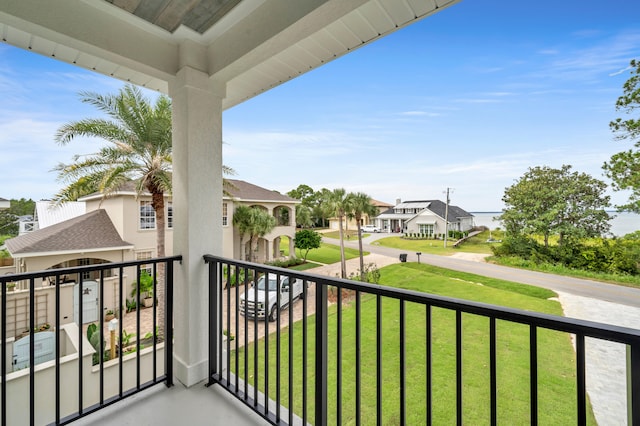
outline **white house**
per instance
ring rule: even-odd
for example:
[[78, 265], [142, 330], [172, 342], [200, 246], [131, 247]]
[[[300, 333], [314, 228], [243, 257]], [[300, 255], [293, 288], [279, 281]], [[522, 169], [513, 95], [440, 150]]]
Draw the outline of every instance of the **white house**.
[[[439, 200], [407, 201], [402, 202], [399, 199], [396, 206], [377, 216], [375, 220], [377, 225], [389, 232], [419, 233], [430, 236], [441, 235], [445, 233], [446, 229], [458, 231], [467, 231], [474, 227], [473, 219], [473, 215], [469, 213], [457, 206], [447, 205], [443, 202]], [[445, 225], [448, 221], [448, 227]], [[445, 215], [448, 220], [445, 220]]]

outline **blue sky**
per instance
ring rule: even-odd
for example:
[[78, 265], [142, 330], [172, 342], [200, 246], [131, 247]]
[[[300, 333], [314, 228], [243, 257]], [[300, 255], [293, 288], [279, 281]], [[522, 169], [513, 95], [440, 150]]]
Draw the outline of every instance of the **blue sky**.
[[[607, 123], [622, 114], [615, 111], [615, 102], [629, 76], [628, 61], [640, 57], [640, 3], [632, 0], [519, 2], [503, 0], [466, 0], [229, 110], [224, 113], [224, 163], [237, 171], [236, 177], [283, 193], [304, 183], [315, 189], [343, 187], [350, 191], [364, 191], [377, 200], [386, 201], [443, 198], [446, 187], [452, 188], [451, 202], [469, 211], [500, 211], [503, 192], [530, 167], [572, 165], [574, 169], [605, 180], [600, 166], [614, 153], [631, 147], [629, 143], [614, 141]], [[54, 132], [63, 122], [96, 115], [95, 110], [78, 102], [78, 91], [115, 92], [123, 83], [8, 46], [0, 44], [0, 168], [3, 172], [0, 198], [49, 198], [60, 188], [51, 169], [59, 162], [69, 162], [74, 154], [94, 153], [99, 141], [78, 141], [62, 148], [53, 141]], [[611, 193], [614, 203], [624, 203], [624, 194]]]

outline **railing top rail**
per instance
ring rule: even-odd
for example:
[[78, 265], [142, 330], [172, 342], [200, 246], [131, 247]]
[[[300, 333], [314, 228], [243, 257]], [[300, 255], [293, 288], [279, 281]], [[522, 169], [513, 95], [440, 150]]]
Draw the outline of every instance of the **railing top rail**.
[[63, 268], [52, 269], [48, 269], [40, 271], [23, 273], [15, 273], [0, 275], [0, 283], [2, 283], [48, 277], [55, 275], [68, 275], [90, 271], [94, 271], [110, 269], [117, 267], [129, 267], [139, 265], [145, 265], [159, 263], [178, 261], [183, 260], [181, 255], [156, 258], [122, 262], [116, 262], [96, 264]]
[[579, 334], [586, 336], [627, 344], [640, 345], [640, 330], [601, 323], [534, 312], [470, 301], [380, 285], [318, 275], [309, 272], [293, 271], [288, 269], [249, 262], [230, 259], [212, 255], [204, 255], [204, 261], [208, 263], [217, 262], [240, 267], [285, 275], [295, 278], [324, 285], [328, 285], [401, 300], [474, 314], [564, 332]]

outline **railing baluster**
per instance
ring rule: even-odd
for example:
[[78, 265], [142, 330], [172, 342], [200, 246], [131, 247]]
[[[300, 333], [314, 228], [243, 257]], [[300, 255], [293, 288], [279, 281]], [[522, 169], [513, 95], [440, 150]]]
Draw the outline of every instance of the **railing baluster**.
[[36, 316], [37, 314], [35, 308], [35, 279], [31, 277], [29, 284], [29, 297], [30, 301], [29, 306], [29, 325], [30, 323], [29, 332], [30, 339], [29, 346], [29, 366], [30, 374], [29, 378], [30, 398], [30, 424], [35, 425], [35, 338]]
[[538, 389], [537, 382], [538, 378], [537, 369], [538, 369], [537, 362], [537, 329], [535, 325], [530, 325], [530, 400], [530, 420], [532, 425], [538, 425]]
[[457, 424], [460, 426], [464, 423], [463, 420], [463, 371], [462, 348], [463, 344], [462, 327], [462, 311], [456, 309], [456, 414]]
[[0, 424], [5, 425], [7, 424], [7, 367], [6, 369], [7, 361], [7, 320], [7, 281], [4, 279], [0, 279], [0, 282], [2, 286], [0, 290], [1, 298], [0, 302], [1, 306], [2, 317], [0, 325], [0, 335], [2, 340], [1, 345], [0, 352], [1, 363], [0, 367], [1, 375], [0, 416]]
[[[238, 333], [238, 327], [236, 326], [232, 334], [231, 331], [231, 293], [234, 287], [237, 292], [238, 286], [233, 284], [231, 280], [231, 265], [221, 262], [216, 264], [216, 269], [219, 285], [227, 289], [227, 324], [226, 322], [227, 330], [227, 355], [226, 362], [222, 368], [226, 369], [227, 373], [227, 383], [229, 383], [230, 372], [231, 368], [231, 337], [233, 333], [235, 337]], [[236, 304], [235, 308], [236, 318], [238, 315], [238, 309], [239, 303], [237, 293], [236, 295]], [[222, 380], [223, 375], [221, 370], [220, 373], [220, 377]], [[225, 276], [225, 270], [226, 272], [226, 279]], [[238, 372], [236, 368], [236, 373]]]
[[[55, 278], [55, 318], [54, 322], [55, 332], [55, 411], [55, 421], [57, 425], [60, 421], [61, 415], [61, 404], [60, 367], [61, 369], [60, 360], [60, 324], [60, 318], [61, 314], [60, 307], [60, 275], [56, 273]], [[3, 315], [3, 324], [7, 316]], [[2, 424], [6, 424], [3, 421]], [[4, 383], [4, 376], [3, 381]]]
[[426, 364], [425, 368], [426, 374], [426, 423], [428, 426], [432, 425], [433, 416], [432, 413], [433, 408], [432, 401], [432, 326], [432, 310], [431, 305], [426, 304], [425, 307], [425, 349], [426, 355], [425, 360]]
[[[240, 277], [239, 266], [235, 265], [235, 274], [236, 272], [235, 281], [236, 310], [235, 319], [235, 324], [236, 336], [234, 340], [235, 342], [235, 357], [234, 355], [235, 363], [235, 388], [237, 393], [239, 385], [239, 338], [240, 340], [239, 331], [239, 306], [240, 294], [239, 290], [240, 282]], [[246, 301], [245, 303], [245, 310], [246, 308]]]
[[210, 386], [214, 384], [217, 380], [215, 376], [218, 374], [218, 350], [216, 327], [216, 294], [215, 290], [216, 286], [217, 270], [220, 266], [220, 262], [216, 261], [209, 263], [209, 312], [209, 370], [208, 385]]
[[[118, 341], [119, 347], [118, 356], [119, 360], [118, 373], [119, 379], [118, 391], [118, 395], [121, 399], [123, 397], [124, 387], [123, 377], [124, 373], [123, 368], [123, 346], [122, 348], [123, 320], [124, 318], [121, 314], [121, 318], [118, 322]], [[122, 301], [124, 286], [124, 268], [120, 265], [118, 273], [119, 278], [118, 282], [119, 299], [120, 303], [119, 305], [121, 308], [123, 300]]]
[[99, 280], [99, 316], [100, 342], [99, 346], [100, 348], [100, 352], [98, 357], [99, 361], [99, 403], [101, 406], [104, 402], [104, 354], [105, 350], [104, 343], [105, 345], [104, 326], [104, 277], [103, 272], [101, 269]]
[[160, 325], [165, 329], [165, 337], [164, 341], [165, 345], [165, 357], [164, 361], [165, 367], [165, 385], [169, 387], [173, 386], [173, 328], [174, 306], [173, 302], [174, 292], [174, 283], [173, 279], [174, 275], [174, 264], [171, 260], [166, 262], [165, 289], [165, 323]]
[[[249, 307], [248, 287], [249, 283], [248, 276], [250, 270], [248, 268], [244, 268], [245, 273], [244, 282], [244, 296], [245, 304], [244, 327], [244, 331], [243, 335], [244, 339], [244, 344], [243, 348], [244, 356], [244, 375], [243, 379], [244, 389], [244, 400], [246, 401], [248, 397], [248, 385], [249, 381], [248, 362], [248, 335], [249, 331], [248, 326], [248, 305]], [[257, 277], [254, 277], [254, 281], [257, 281]], [[255, 305], [253, 309], [257, 309], [257, 305]]]
[[[136, 316], [136, 355], [135, 353], [136, 361], [136, 389], [140, 390], [141, 380], [141, 371], [140, 348], [140, 336], [141, 330], [140, 326], [141, 320], [141, 307], [142, 309], [141, 300], [141, 265], [136, 265], [136, 277], [137, 281], [136, 292], [137, 305]], [[155, 280], [155, 276], [153, 279]]]
[[576, 385], [577, 399], [577, 424], [582, 425], [586, 424], [586, 401], [587, 397], [586, 392], [586, 374], [585, 351], [585, 338], [583, 334], [578, 334], [575, 336], [576, 342], [576, 377], [577, 381]]
[[307, 318], [308, 312], [308, 282], [305, 278], [303, 281], [303, 287], [302, 326], [303, 332], [302, 336], [303, 340], [302, 345], [302, 378], [303, 382], [302, 389], [302, 399], [303, 403], [302, 410], [302, 423], [307, 425], [308, 409], [308, 379], [307, 381], [308, 367], [307, 361], [308, 353], [308, 322]]
[[361, 352], [361, 295], [360, 291], [356, 291], [356, 328], [355, 332], [356, 336], [356, 393], [356, 425], [359, 426], [361, 423]]
[[[276, 421], [279, 422], [280, 420], [281, 394], [281, 326], [281, 322], [279, 313], [276, 317], [276, 414]], [[281, 302], [281, 296], [279, 290], [276, 294], [276, 306], [280, 306]], [[268, 321], [268, 306], [265, 306], [265, 321]]]
[[314, 426], [326, 426], [328, 409], [327, 400], [327, 359], [328, 347], [327, 343], [328, 339], [327, 314], [327, 286], [323, 283], [316, 281], [316, 309], [315, 346], [316, 350], [315, 359], [315, 417]]
[[83, 357], [84, 351], [82, 334], [83, 336], [83, 289], [84, 285], [83, 280], [82, 273], [78, 273], [78, 299], [79, 303], [78, 310], [79, 313], [78, 318], [78, 326], [80, 333], [80, 337], [78, 340], [78, 411], [81, 417], [84, 409], [83, 404]]
[[634, 339], [627, 347], [627, 378], [628, 382], [627, 389], [627, 410], [628, 424], [632, 425], [636, 425], [640, 424], [640, 339]]
[[[156, 353], [156, 335], [157, 313], [157, 305], [156, 301], [157, 289], [158, 285], [162, 285], [165, 283], [158, 283], [157, 276], [157, 264], [153, 263], [152, 269], [153, 279], [153, 288], [152, 293], [153, 297], [152, 312], [152, 326], [153, 352]], [[157, 369], [157, 364], [155, 355], [152, 359], [152, 380], [156, 383]], [[164, 278], [166, 283], [167, 277], [167, 268], [164, 266], [165, 276]], [[166, 291], [166, 285], [165, 286], [165, 302], [167, 298]], [[138, 339], [142, 339], [142, 336], [138, 336]]]
[[289, 278], [288, 299], [288, 309], [287, 307], [288, 314], [289, 340], [288, 351], [289, 349], [288, 358], [288, 378], [289, 376], [288, 398], [289, 402], [288, 411], [289, 425], [293, 424], [294, 406], [293, 394], [294, 384], [294, 365], [293, 360], [294, 356], [293, 351], [294, 345], [293, 312], [293, 294], [295, 282], [292, 282], [292, 278]]
[[337, 344], [336, 353], [336, 424], [342, 424], [342, 346], [342, 291], [341, 287], [333, 287], [337, 289], [337, 297], [336, 308], [337, 312], [336, 331], [336, 346]]
[[265, 353], [264, 360], [264, 398], [265, 402], [264, 407], [264, 414], [268, 416], [268, 412], [269, 386], [269, 327], [269, 323], [268, 318], [265, 322], [265, 326], [264, 349]]
[[380, 295], [376, 295], [376, 422], [378, 426], [382, 425], [382, 392], [383, 388], [382, 375], [382, 298]]
[[[258, 398], [259, 376], [259, 355], [258, 348], [259, 350], [258, 327], [258, 318], [257, 311], [253, 321], [254, 337], [253, 341], [254, 357], [253, 374], [254, 378], [253, 383], [253, 401], [254, 407], [258, 407]], [[255, 280], [253, 289], [254, 293], [254, 299], [257, 303], [258, 297], [257, 280]], [[268, 274], [265, 274], [265, 285], [269, 286], [268, 279]], [[257, 277], [257, 270], [253, 268], [253, 273], [254, 277]]]
[[497, 343], [496, 338], [496, 319], [493, 317], [490, 318], [490, 337], [489, 341], [490, 349], [490, 403], [491, 407], [490, 412], [491, 417], [490, 420], [492, 426], [497, 425], [497, 354], [496, 347]]
[[400, 300], [399, 338], [400, 348], [399, 346], [400, 354], [400, 363], [399, 367], [400, 373], [400, 425], [406, 425], [406, 337], [405, 320], [406, 322], [405, 313], [405, 300]]

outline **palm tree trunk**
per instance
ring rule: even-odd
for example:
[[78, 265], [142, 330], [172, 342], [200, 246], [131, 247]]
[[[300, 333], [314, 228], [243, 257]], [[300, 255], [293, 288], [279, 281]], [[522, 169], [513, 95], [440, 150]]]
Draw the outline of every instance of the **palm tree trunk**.
[[[155, 212], [156, 218], [157, 253], [157, 257], [165, 257], [165, 225], [164, 202], [164, 196], [163, 192], [154, 191], [152, 194], [152, 206]], [[165, 313], [165, 291], [166, 287], [165, 266], [162, 262], [157, 265], [156, 288], [155, 298], [157, 299], [157, 322], [160, 333], [164, 335]], [[166, 327], [173, 327], [170, 324]]]
[[341, 265], [341, 277], [346, 279], [347, 275], [346, 268], [346, 263], [344, 249], [344, 234], [342, 221], [343, 217], [343, 215], [339, 215], [339, 231], [340, 243]]
[[361, 281], [364, 282], [365, 280], [364, 264], [363, 255], [362, 234], [361, 225], [360, 227], [361, 216], [356, 216], [357, 229], [358, 235], [359, 253], [360, 267]]

